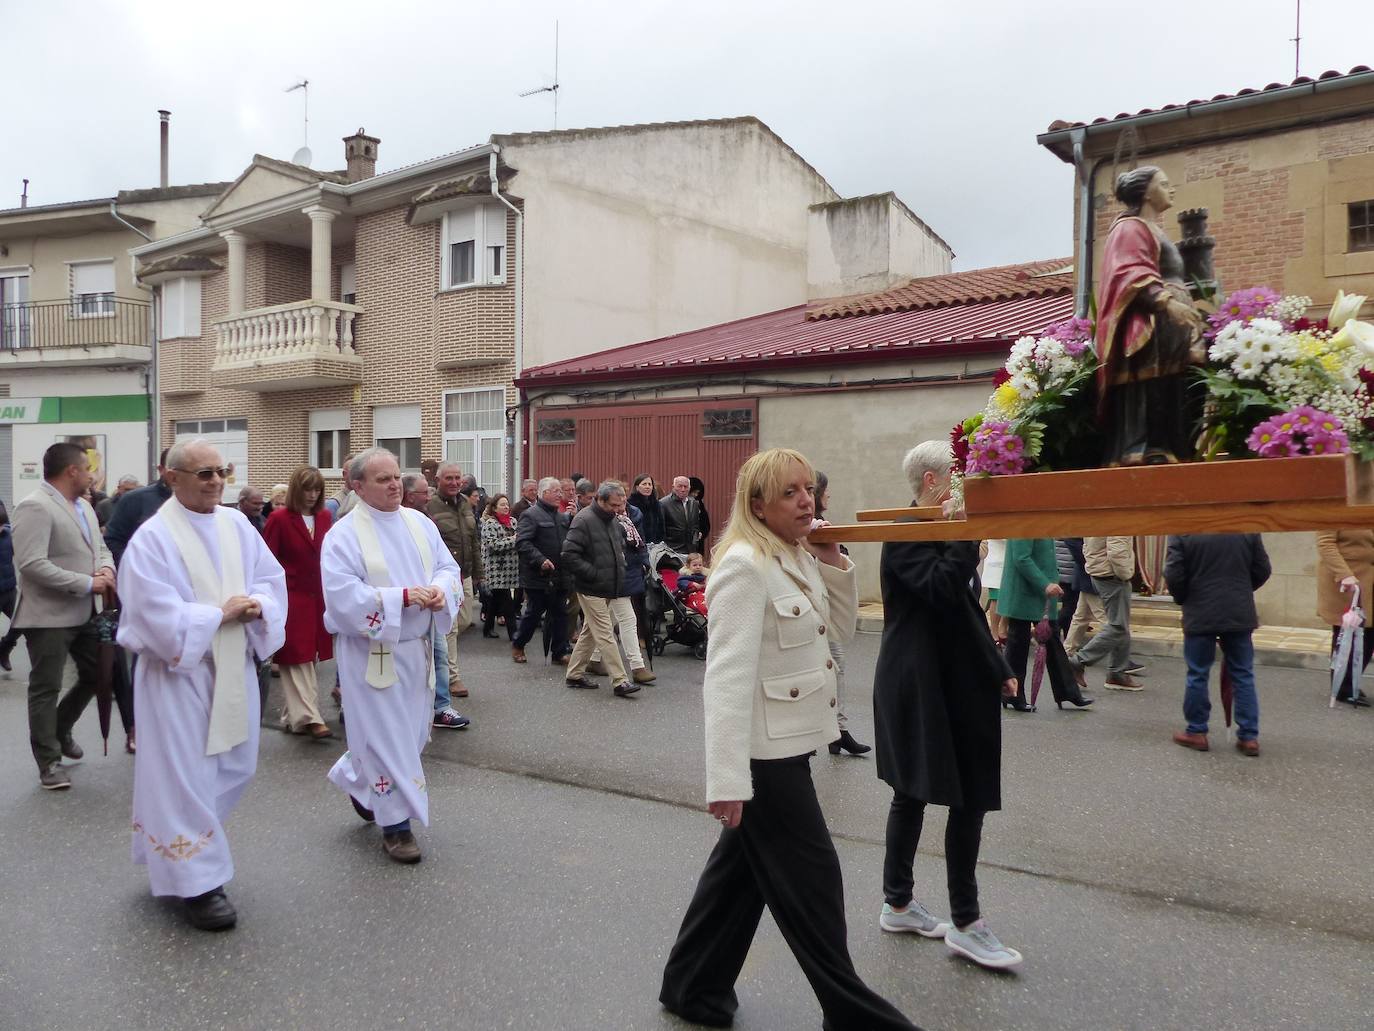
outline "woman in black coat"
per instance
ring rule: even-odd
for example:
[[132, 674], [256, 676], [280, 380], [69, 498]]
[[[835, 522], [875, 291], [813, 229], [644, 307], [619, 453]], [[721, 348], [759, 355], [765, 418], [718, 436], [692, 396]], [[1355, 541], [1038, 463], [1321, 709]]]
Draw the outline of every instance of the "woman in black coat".
[[[874, 706], [878, 777], [894, 789], [887, 825], [881, 928], [945, 938], [950, 948], [988, 967], [1008, 967], [1020, 962], [1020, 954], [998, 942], [980, 919], [975, 872], [984, 813], [1000, 809], [1001, 697], [1016, 694], [1016, 679], [993, 641], [973, 588], [979, 556], [977, 542], [890, 542], [883, 545], [880, 570], [885, 626], [875, 673]], [[913, 863], [922, 828], [925, 806], [931, 804], [949, 806], [945, 849], [953, 928], [913, 900]], [[948, 494], [949, 445], [943, 441], [930, 441], [911, 450], [904, 463], [919, 505], [938, 505]]]
[[648, 473], [642, 473], [634, 478], [632, 489], [627, 497], [627, 505], [638, 509], [643, 519], [638, 527], [644, 540], [648, 544], [662, 543], [665, 538], [664, 517], [658, 501], [659, 493], [657, 486]]

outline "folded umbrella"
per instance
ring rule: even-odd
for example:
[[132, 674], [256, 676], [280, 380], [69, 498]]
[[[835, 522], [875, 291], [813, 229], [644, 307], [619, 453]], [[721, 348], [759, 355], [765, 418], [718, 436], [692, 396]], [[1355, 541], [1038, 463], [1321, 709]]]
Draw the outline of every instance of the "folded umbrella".
[[1356, 584], [1349, 607], [1342, 617], [1337, 643], [1331, 662], [1332, 677], [1331, 696], [1328, 707], [1334, 707], [1340, 688], [1348, 672], [1351, 684], [1351, 698], [1359, 697], [1359, 679], [1362, 671], [1359, 667], [1360, 658], [1363, 654], [1363, 636], [1365, 615], [1359, 604], [1360, 598], [1360, 588]]
[[1057, 623], [1057, 603], [1051, 597], [1047, 604], [1047, 614], [1033, 627], [1033, 635], [1036, 642], [1036, 647], [1031, 678], [1030, 705], [1035, 708], [1044, 676], [1047, 657], [1047, 643], [1056, 632], [1055, 627]]
[[96, 617], [96, 626], [98, 639], [96, 684], [94, 692], [100, 728], [104, 745], [104, 754], [108, 756], [108, 740], [110, 729], [112, 706], [114, 698], [115, 664], [118, 659], [118, 646], [115, 642], [118, 625], [118, 610], [109, 604], [110, 597], [107, 593], [106, 605]]

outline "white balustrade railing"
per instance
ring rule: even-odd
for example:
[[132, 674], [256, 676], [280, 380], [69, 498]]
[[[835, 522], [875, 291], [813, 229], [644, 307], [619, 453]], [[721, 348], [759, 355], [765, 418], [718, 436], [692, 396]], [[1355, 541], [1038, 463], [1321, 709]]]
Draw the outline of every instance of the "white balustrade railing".
[[312, 357], [354, 357], [354, 322], [362, 311], [361, 307], [330, 301], [302, 301], [252, 310], [215, 322], [217, 340], [215, 364], [219, 366], [252, 366], [268, 360], [273, 362]]

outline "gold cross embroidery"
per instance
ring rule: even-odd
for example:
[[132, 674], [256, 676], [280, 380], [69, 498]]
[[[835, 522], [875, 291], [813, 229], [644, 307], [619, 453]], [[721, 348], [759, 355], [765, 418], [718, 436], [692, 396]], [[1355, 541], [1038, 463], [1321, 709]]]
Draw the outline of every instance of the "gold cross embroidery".
[[377, 660], [376, 666], [377, 672], [381, 675], [385, 675], [385, 659], [392, 654], [391, 650], [387, 648], [385, 644], [377, 642], [369, 654]]

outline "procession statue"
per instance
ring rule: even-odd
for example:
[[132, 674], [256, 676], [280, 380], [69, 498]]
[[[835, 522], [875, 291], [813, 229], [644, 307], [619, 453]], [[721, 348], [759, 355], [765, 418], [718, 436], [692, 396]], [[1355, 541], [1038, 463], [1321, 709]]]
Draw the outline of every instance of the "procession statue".
[[1156, 166], [1142, 166], [1118, 176], [1114, 193], [1126, 209], [1112, 224], [1105, 243], [1095, 341], [1098, 360], [1098, 416], [1104, 432], [1106, 466], [1175, 463], [1193, 458], [1202, 410], [1202, 391], [1191, 382], [1190, 370], [1206, 361], [1203, 316], [1194, 306], [1185, 277], [1185, 263], [1178, 249], [1157, 226], [1159, 216], [1172, 206], [1174, 189], [1164, 172]]

